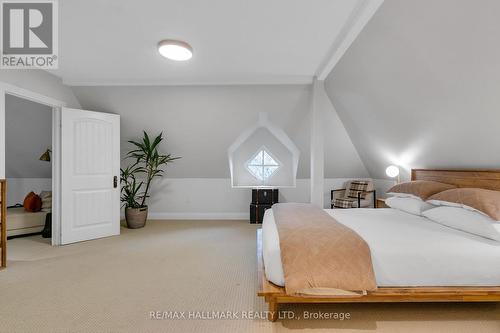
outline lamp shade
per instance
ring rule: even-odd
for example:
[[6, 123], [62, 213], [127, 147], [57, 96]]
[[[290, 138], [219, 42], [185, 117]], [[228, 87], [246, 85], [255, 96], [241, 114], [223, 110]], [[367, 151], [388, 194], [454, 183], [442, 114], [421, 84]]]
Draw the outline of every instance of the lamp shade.
[[42, 161], [50, 162], [51, 161], [51, 157], [50, 155], [51, 151], [52, 150], [48, 149], [40, 156], [39, 160]]
[[397, 177], [399, 174], [399, 169], [398, 167], [394, 165], [391, 165], [386, 168], [386, 172], [385, 170], [387, 176], [393, 178]]

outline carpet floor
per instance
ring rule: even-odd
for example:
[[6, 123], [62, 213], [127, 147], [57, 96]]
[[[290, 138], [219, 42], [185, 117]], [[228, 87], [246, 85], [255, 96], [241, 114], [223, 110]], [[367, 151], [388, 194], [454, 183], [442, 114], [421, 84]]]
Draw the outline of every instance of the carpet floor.
[[[376, 304], [304, 305], [282, 306], [292, 318], [271, 323], [260, 317], [266, 309], [263, 299], [257, 297], [255, 226], [242, 221], [149, 221], [145, 228], [136, 230], [123, 229], [119, 236], [59, 247], [48, 246], [48, 242], [39, 236], [8, 240], [8, 268], [0, 272], [0, 332], [280, 332], [291, 331], [310, 332], [363, 332], [367, 331], [386, 332], [500, 332], [500, 304]], [[304, 319], [306, 314], [315, 316], [329, 314], [340, 317], [349, 315], [349, 319]]]

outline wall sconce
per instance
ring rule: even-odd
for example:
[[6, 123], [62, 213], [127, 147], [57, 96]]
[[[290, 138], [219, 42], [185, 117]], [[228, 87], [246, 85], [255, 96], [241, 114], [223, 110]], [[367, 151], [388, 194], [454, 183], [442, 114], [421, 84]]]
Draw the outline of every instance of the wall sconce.
[[42, 161], [50, 162], [51, 160], [51, 155], [50, 157], [51, 151], [52, 150], [48, 149], [40, 156], [39, 160]]
[[393, 178], [397, 177], [397, 183], [400, 183], [400, 171], [399, 167], [394, 165], [391, 165], [387, 167], [385, 171], [387, 176], [391, 178]]

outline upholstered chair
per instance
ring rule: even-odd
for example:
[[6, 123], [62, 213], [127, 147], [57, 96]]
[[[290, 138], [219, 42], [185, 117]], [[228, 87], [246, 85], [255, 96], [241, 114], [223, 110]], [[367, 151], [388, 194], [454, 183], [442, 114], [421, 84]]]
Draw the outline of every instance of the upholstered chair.
[[371, 180], [361, 179], [363, 180], [352, 180], [346, 182], [344, 188], [331, 190], [331, 208], [360, 208], [375, 207], [376, 203], [376, 192], [374, 188], [373, 181]]

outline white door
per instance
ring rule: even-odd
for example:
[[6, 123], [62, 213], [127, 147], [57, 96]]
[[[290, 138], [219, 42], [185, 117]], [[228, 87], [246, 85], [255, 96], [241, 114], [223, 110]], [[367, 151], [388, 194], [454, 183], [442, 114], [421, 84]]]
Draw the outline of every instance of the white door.
[[65, 244], [88, 240], [120, 234], [120, 186], [119, 182], [120, 164], [120, 115], [73, 109], [63, 108], [61, 114], [61, 244]]

